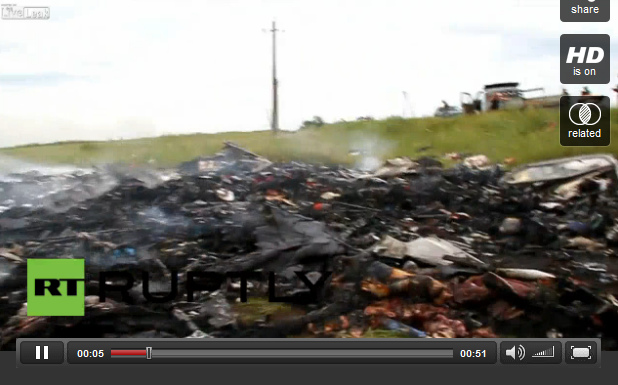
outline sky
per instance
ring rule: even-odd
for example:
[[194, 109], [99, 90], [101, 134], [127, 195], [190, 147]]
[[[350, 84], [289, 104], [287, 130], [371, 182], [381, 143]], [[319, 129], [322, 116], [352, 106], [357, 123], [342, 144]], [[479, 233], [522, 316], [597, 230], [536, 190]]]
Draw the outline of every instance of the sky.
[[[111, 140], [185, 133], [264, 130], [269, 128], [271, 105], [271, 35], [267, 32], [273, 19], [283, 31], [277, 35], [280, 128], [293, 131], [316, 114], [328, 122], [359, 117], [430, 116], [443, 100], [458, 106], [460, 92], [475, 93], [488, 83], [516, 81], [524, 88], [544, 87], [546, 94], [560, 93], [559, 58], [560, 35], [567, 33], [603, 33], [618, 37], [618, 7], [614, 6], [609, 23], [562, 23], [559, 16], [559, 0], [221, 0], [178, 1], [138, 0], [58, 0], [14, 1], [18, 6], [50, 6], [50, 20], [0, 20], [0, 147], [70, 140]], [[611, 84], [589, 86], [594, 93], [614, 96], [611, 89], [618, 81], [618, 40], [611, 42]], [[571, 94], [580, 93], [581, 85], [566, 85]]]

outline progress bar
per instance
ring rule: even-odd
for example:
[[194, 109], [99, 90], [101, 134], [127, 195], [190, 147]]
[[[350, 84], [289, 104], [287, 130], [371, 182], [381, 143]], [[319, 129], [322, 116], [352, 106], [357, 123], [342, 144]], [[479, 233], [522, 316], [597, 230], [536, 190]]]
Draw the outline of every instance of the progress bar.
[[120, 349], [112, 349], [110, 353], [112, 357], [146, 357], [147, 355], [147, 350], [145, 349], [136, 350]]
[[221, 349], [152, 349], [152, 358], [199, 358], [216, 357], [220, 358], [249, 357], [275, 358], [288, 357], [294, 358], [315, 357], [373, 357], [378, 356], [382, 357], [415, 358], [453, 358], [453, 349], [417, 349], [413, 350], [401, 349], [364, 350], [344, 349], [308, 349], [304, 350], [296, 349], [253, 349], [243, 350]]

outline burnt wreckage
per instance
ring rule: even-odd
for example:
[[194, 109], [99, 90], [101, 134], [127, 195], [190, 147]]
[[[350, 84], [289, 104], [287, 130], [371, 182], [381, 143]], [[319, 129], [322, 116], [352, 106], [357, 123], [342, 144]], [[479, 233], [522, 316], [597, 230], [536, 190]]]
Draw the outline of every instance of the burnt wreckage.
[[[601, 337], [605, 349], [618, 350], [617, 252], [618, 242], [616, 179], [617, 163], [612, 156], [598, 155], [564, 159], [525, 166], [506, 174], [500, 166], [465, 164], [446, 169], [435, 159], [394, 158], [370, 173], [338, 167], [296, 163], [274, 164], [229, 142], [219, 155], [182, 164], [177, 170], [157, 171], [116, 166], [54, 175], [33, 172], [5, 176], [0, 182], [0, 346], [4, 350], [14, 349], [16, 337], [181, 337], [204, 338], [249, 337], [347, 337], [388, 336], [428, 338], [471, 337]], [[30, 258], [77, 258], [86, 260], [85, 317], [27, 316], [26, 261]], [[111, 270], [131, 275], [134, 281], [126, 299], [111, 290], [103, 302], [99, 296], [100, 273]], [[186, 289], [189, 273], [220, 277], [217, 286], [195, 293], [189, 302]], [[177, 277], [177, 295], [168, 302], [149, 302], [144, 296], [144, 272], [148, 273], [150, 292], [170, 293], [172, 271]], [[287, 303], [268, 303], [270, 289]], [[246, 304], [240, 300], [242, 290], [247, 292]], [[239, 276], [252, 273], [244, 283]]]

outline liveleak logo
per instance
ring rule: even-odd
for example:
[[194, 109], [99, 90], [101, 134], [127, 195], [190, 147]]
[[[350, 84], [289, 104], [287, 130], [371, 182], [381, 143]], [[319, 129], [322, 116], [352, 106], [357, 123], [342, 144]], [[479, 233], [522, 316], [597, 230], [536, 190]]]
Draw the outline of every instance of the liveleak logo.
[[85, 299], [84, 280], [84, 259], [27, 259], [27, 316], [84, 316], [84, 303]]

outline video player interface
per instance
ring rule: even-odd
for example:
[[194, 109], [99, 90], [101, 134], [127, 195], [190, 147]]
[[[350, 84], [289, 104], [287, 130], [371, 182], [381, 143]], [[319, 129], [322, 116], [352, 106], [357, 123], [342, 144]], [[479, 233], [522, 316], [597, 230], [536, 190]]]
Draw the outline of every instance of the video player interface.
[[201, 364], [403, 364], [601, 368], [602, 351], [618, 351], [618, 147], [612, 139], [617, 120], [618, 89], [614, 14], [609, 0], [327, 1], [190, 1], [170, 2], [49, 0], [45, 3], [0, 3], [0, 351], [15, 352], [16, 368]]

